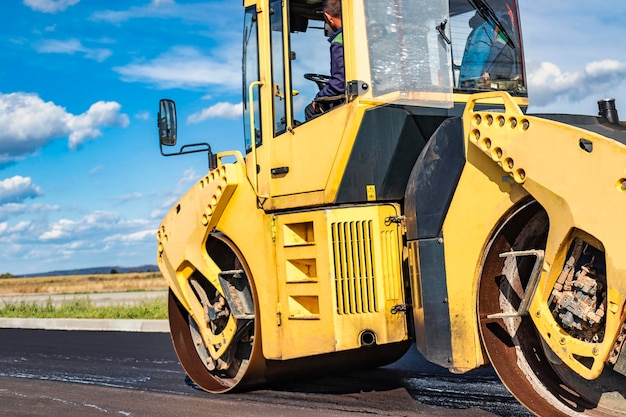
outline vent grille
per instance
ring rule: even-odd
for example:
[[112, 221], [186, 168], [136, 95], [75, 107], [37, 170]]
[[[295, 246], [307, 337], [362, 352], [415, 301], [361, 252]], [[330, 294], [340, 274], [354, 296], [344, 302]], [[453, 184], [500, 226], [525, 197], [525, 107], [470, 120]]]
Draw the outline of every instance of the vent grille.
[[374, 274], [372, 232], [372, 220], [364, 221], [340, 222], [331, 224], [331, 231], [333, 248], [337, 313], [341, 315], [348, 314], [357, 314], [377, 312], [376, 280]]

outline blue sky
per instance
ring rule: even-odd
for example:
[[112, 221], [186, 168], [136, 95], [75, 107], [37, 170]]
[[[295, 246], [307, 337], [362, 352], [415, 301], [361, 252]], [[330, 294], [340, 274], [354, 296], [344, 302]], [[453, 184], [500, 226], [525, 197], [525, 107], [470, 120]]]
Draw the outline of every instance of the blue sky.
[[[0, 273], [26, 274], [53, 270], [100, 266], [133, 266], [155, 263], [155, 232], [162, 217], [181, 194], [207, 170], [206, 158], [201, 155], [165, 158], [160, 156], [156, 134], [156, 114], [159, 97], [177, 100], [180, 140], [210, 142], [215, 151], [243, 148], [241, 113], [240, 63], [242, 16], [241, 1], [105, 0], [3, 0], [0, 5], [3, 24], [0, 30], [0, 226]], [[626, 48], [626, 2], [611, 0], [602, 3], [576, 0], [559, 0], [550, 2], [522, 1], [521, 16], [532, 111], [597, 114], [596, 100], [608, 96], [617, 98], [618, 111], [626, 114]]]

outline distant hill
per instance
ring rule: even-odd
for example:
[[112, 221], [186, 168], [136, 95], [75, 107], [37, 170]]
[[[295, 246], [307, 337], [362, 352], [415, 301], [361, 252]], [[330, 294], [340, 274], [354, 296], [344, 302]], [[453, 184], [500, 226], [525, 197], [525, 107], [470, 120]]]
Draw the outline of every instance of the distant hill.
[[20, 275], [15, 277], [39, 277], [52, 276], [75, 275], [102, 274], [110, 274], [113, 270], [117, 273], [149, 272], [158, 272], [159, 270], [156, 265], [141, 265], [143, 266], [131, 267], [110, 266], [104, 267], [97, 267], [66, 270], [59, 270], [40, 273]]

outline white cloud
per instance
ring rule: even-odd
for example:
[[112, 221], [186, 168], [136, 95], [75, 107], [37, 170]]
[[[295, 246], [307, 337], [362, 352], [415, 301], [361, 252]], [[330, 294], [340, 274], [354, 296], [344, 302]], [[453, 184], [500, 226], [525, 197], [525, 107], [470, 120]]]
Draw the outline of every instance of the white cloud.
[[8, 162], [16, 160], [35, 151], [52, 140], [60, 137], [69, 136], [69, 145], [73, 150], [88, 139], [92, 139], [101, 135], [101, 128], [110, 126], [125, 127], [130, 123], [127, 115], [120, 113], [121, 106], [117, 103], [100, 101], [93, 104], [88, 111], [79, 115], [68, 113], [65, 109], [51, 102], [45, 102], [35, 94], [20, 93], [0, 94], [0, 126], [4, 126], [0, 133], [0, 162]]
[[239, 21], [239, 16], [240, 4], [229, 0], [204, 2], [198, 3], [183, 3], [179, 4], [172, 0], [152, 0], [150, 3], [142, 6], [135, 6], [122, 10], [104, 10], [97, 12], [92, 15], [92, 19], [105, 21], [114, 24], [118, 25], [122, 22], [132, 19], [159, 18], [162, 19], [179, 19], [188, 22], [195, 22], [204, 25], [209, 25], [218, 33], [222, 33], [232, 27], [232, 25]]
[[181, 196], [188, 190], [191, 184], [195, 183], [199, 180], [200, 176], [193, 167], [185, 169], [185, 170], [177, 182], [175, 189], [169, 190], [163, 193], [163, 197], [159, 200], [161, 201], [158, 207], [152, 210], [149, 216], [150, 219], [154, 219], [160, 222], [176, 203]]
[[81, 0], [23, 0], [24, 4], [34, 10], [46, 13], [54, 13], [65, 10], [65, 9], [78, 3]]
[[135, 114], [134, 117], [139, 120], [149, 120], [150, 118], [150, 113], [147, 111], [142, 111]]
[[44, 40], [35, 45], [36, 50], [41, 53], [54, 53], [74, 55], [78, 53], [83, 54], [86, 58], [94, 60], [98, 62], [102, 62], [108, 58], [112, 53], [111, 49], [101, 48], [89, 48], [84, 46], [80, 40], [73, 38], [74, 39], [62, 40]]
[[143, 230], [127, 234], [118, 234], [108, 237], [103, 241], [108, 242], [121, 243], [138, 242], [150, 240], [156, 242], [156, 229], [149, 229], [147, 230]]
[[177, 17], [178, 13], [174, 13], [176, 5], [173, 1], [166, 1], [153, 0], [150, 4], [143, 6], [138, 6], [132, 7], [126, 10], [104, 10], [94, 13], [92, 19], [106, 21], [118, 25], [124, 21], [135, 18], [160, 18]]
[[87, 174], [91, 176], [99, 173], [102, 172], [103, 168], [104, 168], [103, 165], [96, 165], [89, 171], [89, 173]]
[[[213, 85], [222, 86], [228, 88], [240, 88], [241, 78], [240, 74], [241, 64], [239, 57], [232, 53], [227, 53], [219, 58], [207, 57], [195, 48], [186, 46], [178, 46], [173, 48], [151, 61], [134, 63], [121, 67], [115, 67], [114, 70], [120, 74], [123, 81], [130, 82], [141, 82], [153, 84], [160, 88], [195, 88]], [[233, 50], [227, 46], [224, 46], [223, 50]]]
[[119, 213], [103, 211], [96, 211], [76, 220], [63, 218], [47, 226], [44, 231], [39, 233], [38, 238], [41, 242], [54, 241], [63, 241], [88, 240], [93, 237], [99, 240], [106, 239], [106, 235], [135, 233], [139, 230], [145, 230], [150, 223], [145, 220], [134, 220], [128, 221], [123, 219]]
[[56, 205], [38, 204], [32, 204], [28, 205], [23, 203], [7, 203], [3, 204], [0, 204], [0, 220], [4, 220], [22, 215], [28, 215], [33, 214], [37, 215], [49, 212], [60, 211], [60, 207]]
[[197, 174], [194, 168], [190, 167], [185, 170], [183, 174], [179, 180], [177, 184], [178, 187], [183, 189], [187, 188], [189, 183], [190, 184], [196, 182], [200, 178], [199, 174]]
[[33, 232], [36, 232], [36, 223], [29, 221], [21, 221], [14, 225], [11, 225], [7, 222], [0, 223], [0, 241], [4, 241], [3, 237], [9, 236], [24, 235], [32, 235]]
[[129, 123], [128, 115], [121, 115], [120, 112], [121, 105], [116, 102], [108, 102], [100, 101], [91, 105], [87, 112], [77, 116], [73, 116], [67, 120], [67, 125], [70, 131], [69, 140], [70, 148], [74, 149], [87, 139], [100, 136], [99, 126], [111, 126], [126, 127]]
[[[100, 261], [104, 264], [134, 266], [154, 260], [153, 251], [149, 251], [150, 255], [146, 257], [146, 247], [155, 247], [158, 221], [142, 219], [128, 220], [118, 213], [112, 212], [98, 211], [76, 218], [65, 217], [49, 223], [45, 218], [44, 212], [59, 211], [58, 207], [35, 205], [27, 206], [23, 204], [0, 205], [0, 244], [3, 249], [0, 253], [0, 265], [5, 265], [5, 269], [17, 274], [49, 271], [53, 269], [66, 269], [97, 266]], [[36, 219], [17, 220], [13, 218], [25, 212], [43, 214]], [[8, 212], [15, 213], [4, 220], [2, 213], [6, 207]]]
[[29, 198], [34, 198], [43, 194], [40, 188], [34, 184], [32, 182], [30, 177], [15, 176], [14, 177], [5, 179], [0, 182], [0, 206], [9, 203], [20, 203]]
[[564, 71], [556, 65], [550, 62], [544, 62], [533, 68], [529, 68], [529, 93], [533, 105], [541, 107], [549, 105], [561, 99], [577, 101], [590, 97], [596, 100], [600, 98], [603, 93], [613, 91], [626, 80], [626, 63], [614, 60], [601, 60], [588, 63], [582, 71]]
[[144, 198], [143, 194], [138, 192], [135, 192], [131, 193], [118, 196], [110, 197], [109, 199], [113, 201], [117, 201], [118, 202], [123, 203], [134, 200], [139, 200]]
[[217, 118], [236, 119], [242, 117], [243, 107], [241, 102], [236, 104], [225, 102], [221, 102], [190, 115], [187, 119], [187, 123], [198, 123], [209, 118]]

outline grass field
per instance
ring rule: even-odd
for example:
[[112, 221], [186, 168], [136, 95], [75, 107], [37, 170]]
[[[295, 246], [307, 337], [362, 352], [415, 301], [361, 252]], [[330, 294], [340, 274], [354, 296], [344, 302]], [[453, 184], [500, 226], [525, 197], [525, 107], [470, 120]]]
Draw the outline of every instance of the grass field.
[[64, 301], [59, 305], [55, 305], [51, 302], [41, 305], [37, 303], [19, 302], [0, 302], [0, 317], [15, 318], [79, 318], [102, 319], [167, 319], [167, 304], [165, 299], [147, 299], [131, 304], [118, 304], [107, 306], [97, 306], [92, 304], [87, 296], [78, 296], [68, 301]]
[[70, 300], [64, 301], [59, 305], [55, 305], [49, 300], [44, 306], [38, 303], [12, 300], [8, 301], [0, 301], [0, 317], [23, 318], [97, 318], [120, 319], [167, 319], [167, 304], [166, 299], [146, 299], [137, 303], [127, 304], [118, 304], [110, 306], [95, 306], [89, 299], [89, 293], [108, 292], [145, 291], [167, 290], [167, 285], [161, 274], [156, 272], [144, 273], [107, 274], [60, 276], [25, 278], [0, 278], [0, 295], [13, 295], [17, 296], [29, 294], [69, 294], [74, 296]]
[[99, 292], [136, 291], [166, 290], [168, 287], [160, 272], [144, 272], [139, 273], [98, 274], [88, 275], [76, 275], [41, 277], [25, 278], [0, 278], [0, 295], [41, 294], [75, 294]]

